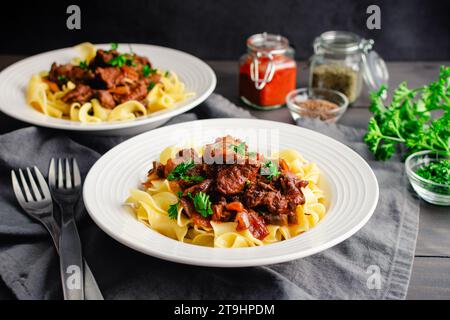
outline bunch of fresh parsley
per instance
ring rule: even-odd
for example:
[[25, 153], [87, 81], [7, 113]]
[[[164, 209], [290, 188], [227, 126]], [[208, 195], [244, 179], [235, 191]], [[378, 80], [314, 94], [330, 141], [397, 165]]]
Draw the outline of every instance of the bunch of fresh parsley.
[[[384, 86], [379, 91], [371, 94], [371, 102], [370, 111], [374, 114], [368, 124], [368, 131], [364, 139], [370, 150], [378, 160], [388, 160], [401, 147], [406, 148], [406, 155], [423, 150], [431, 150], [450, 155], [450, 67], [441, 66], [439, 80], [419, 88], [409, 89], [406, 83], [401, 83], [394, 92], [392, 102], [387, 106], [383, 103], [387, 90]], [[440, 117], [433, 119], [430, 112], [436, 110], [441, 113]]]

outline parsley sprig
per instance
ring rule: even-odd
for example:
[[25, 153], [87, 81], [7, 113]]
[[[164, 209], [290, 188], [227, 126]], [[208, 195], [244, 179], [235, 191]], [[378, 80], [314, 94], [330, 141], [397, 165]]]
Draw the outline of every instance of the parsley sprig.
[[212, 215], [213, 213], [211, 206], [210, 196], [203, 192], [197, 192], [193, 198], [193, 203], [196, 211], [200, 213], [203, 217], [207, 217], [208, 215]]
[[[372, 93], [370, 111], [374, 114], [368, 124], [368, 131], [364, 139], [370, 150], [378, 160], [387, 160], [395, 154], [399, 146], [404, 146], [408, 154], [423, 150], [430, 150], [443, 152], [450, 155], [450, 67], [441, 67], [439, 79], [423, 87], [415, 89], [409, 89], [406, 83], [402, 83], [394, 92], [391, 104], [385, 107], [383, 98], [388, 90], [384, 86], [377, 92]], [[430, 112], [436, 110], [442, 110], [442, 116], [433, 120]]]
[[[206, 217], [213, 214], [210, 198], [206, 193], [202, 192], [197, 192], [194, 197], [190, 192], [187, 195], [193, 202], [195, 210], [199, 213], [204, 217]], [[174, 219], [178, 219], [178, 211], [180, 202], [175, 203], [169, 206], [168, 211], [169, 218]], [[181, 198], [183, 194], [180, 190], [177, 194], [178, 197]]]
[[79, 66], [81, 68], [85, 70], [89, 69], [88, 68], [88, 64], [86, 60], [82, 61], [80, 61]]
[[192, 181], [196, 182], [205, 180], [204, 179], [204, 177], [200, 176], [192, 176], [188, 175], [188, 171], [194, 168], [195, 166], [194, 162], [191, 158], [190, 160], [183, 162], [179, 164], [168, 174], [167, 179], [170, 181], [177, 180]]
[[60, 74], [57, 78], [59, 82], [64, 83], [68, 82], [68, 78], [65, 76], [61, 76]]
[[232, 144], [230, 147], [234, 152], [242, 155], [245, 155], [245, 149], [246, 145], [245, 142], [241, 142], [243, 143], [238, 144], [240, 145]]
[[156, 74], [157, 70], [156, 69], [152, 69], [149, 65], [144, 65], [142, 69], [143, 76], [146, 77], [150, 76], [151, 75]]
[[270, 160], [266, 162], [265, 162], [261, 168], [260, 172], [262, 175], [266, 175], [269, 180], [271, 180], [275, 177], [277, 177], [280, 173], [276, 164], [271, 160]]
[[134, 61], [132, 57], [127, 54], [119, 54], [119, 55], [113, 58], [107, 63], [111, 65], [112, 66], [121, 67], [125, 65], [130, 66], [134, 65]]
[[170, 219], [174, 219], [174, 220], [178, 218], [178, 210], [179, 202], [170, 205], [168, 209], [168, 214]]

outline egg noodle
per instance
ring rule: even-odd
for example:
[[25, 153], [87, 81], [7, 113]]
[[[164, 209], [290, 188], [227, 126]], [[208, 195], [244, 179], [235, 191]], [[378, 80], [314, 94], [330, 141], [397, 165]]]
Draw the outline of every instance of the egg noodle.
[[[179, 201], [177, 195], [177, 186], [166, 179], [152, 180], [151, 187], [144, 190], [132, 189], [126, 203], [132, 207], [137, 219], [152, 229], [168, 237], [185, 243], [220, 248], [232, 248], [260, 246], [289, 239], [309, 230], [317, 224], [324, 216], [326, 212], [324, 192], [318, 187], [321, 172], [315, 164], [307, 161], [297, 151], [288, 149], [275, 154], [271, 158], [284, 159], [289, 167], [289, 171], [293, 172], [298, 178], [308, 181], [308, 185], [302, 189], [305, 199], [305, 203], [296, 207], [296, 212], [298, 224], [293, 224], [282, 226], [267, 224], [269, 234], [262, 240], [255, 238], [249, 230], [236, 231], [237, 222], [217, 222], [211, 221], [211, 228], [195, 225], [192, 220], [185, 215], [181, 206], [179, 205], [177, 219], [171, 219], [168, 212], [169, 206], [175, 204]], [[160, 161], [163, 165], [179, 150], [174, 147], [168, 147], [160, 154]]]
[[[156, 72], [162, 77], [148, 93], [144, 103], [134, 100], [130, 100], [118, 105], [112, 109], [106, 108], [101, 105], [98, 99], [93, 99], [83, 104], [77, 102], [69, 104], [62, 101], [62, 97], [69, 92], [74, 89], [76, 85], [69, 80], [60, 90], [55, 92], [50, 89], [49, 84], [43, 79], [48, 75], [48, 71], [33, 75], [30, 80], [26, 92], [26, 102], [39, 111], [49, 116], [62, 119], [67, 119], [84, 123], [96, 123], [116, 121], [132, 120], [138, 117], [147, 115], [160, 110], [170, 109], [175, 107], [177, 102], [181, 102], [195, 95], [193, 92], [186, 92], [184, 83], [181, 82], [175, 72], [171, 71], [164, 72], [158, 69]], [[75, 47], [80, 57], [72, 60], [73, 65], [79, 65], [80, 61], [85, 61], [88, 63], [96, 56], [96, 48], [90, 43], [83, 43]]]

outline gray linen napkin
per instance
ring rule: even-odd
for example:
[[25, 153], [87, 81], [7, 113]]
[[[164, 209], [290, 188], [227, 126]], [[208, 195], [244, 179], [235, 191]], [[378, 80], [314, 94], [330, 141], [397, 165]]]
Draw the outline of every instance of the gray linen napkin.
[[[115, 241], [100, 230], [91, 220], [87, 214], [80, 215], [79, 223], [85, 256], [106, 299], [401, 299], [405, 298], [411, 271], [417, 233], [419, 208], [416, 200], [409, 194], [402, 164], [398, 160], [381, 163], [372, 160], [361, 140], [363, 131], [342, 126], [303, 121], [299, 125], [319, 131], [343, 142], [348, 145], [368, 160], [378, 179], [380, 186], [380, 198], [377, 209], [367, 225], [352, 237], [337, 246], [310, 257], [272, 266], [229, 269], [198, 267], [171, 263], [136, 252]], [[48, 235], [43, 227], [32, 220], [18, 207], [11, 188], [9, 175], [12, 168], [36, 165], [46, 173], [50, 157], [77, 157], [84, 177], [101, 154], [126, 138], [79, 136], [68, 137], [65, 133], [34, 127], [29, 127], [0, 136], [0, 276], [18, 299], [58, 299], [62, 298], [57, 256]], [[235, 106], [221, 96], [213, 95], [193, 113], [181, 115], [169, 123], [194, 120], [200, 117], [252, 117], [248, 112]]]

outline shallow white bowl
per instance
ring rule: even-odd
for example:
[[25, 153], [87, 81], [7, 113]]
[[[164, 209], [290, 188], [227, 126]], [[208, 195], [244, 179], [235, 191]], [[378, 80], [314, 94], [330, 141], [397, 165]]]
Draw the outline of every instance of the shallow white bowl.
[[[134, 137], [116, 146], [99, 159], [91, 169], [85, 181], [83, 195], [86, 208], [97, 225], [112, 237], [129, 247], [152, 256], [176, 262], [197, 265], [223, 267], [239, 267], [272, 264], [309, 256], [338, 244], [358, 231], [370, 218], [377, 204], [379, 192], [377, 180], [373, 172], [365, 161], [356, 153], [346, 146], [329, 137], [301, 127], [271, 121], [240, 119], [213, 119], [178, 124], [157, 129]], [[181, 243], [164, 236], [152, 230], [137, 220], [131, 212], [123, 204], [131, 188], [137, 188], [145, 174], [152, 167], [152, 161], [159, 159], [160, 152], [166, 147], [172, 145], [182, 145], [194, 141], [199, 144], [210, 143], [217, 137], [229, 134], [245, 139], [250, 134], [256, 132], [262, 137], [266, 135], [282, 149], [288, 148], [298, 150], [307, 160], [315, 162], [322, 171], [321, 186], [324, 190], [328, 199], [326, 216], [311, 230], [286, 241], [259, 247], [231, 249], [210, 248]], [[249, 149], [253, 149], [250, 142]]]
[[[93, 124], [85, 124], [78, 122], [53, 118], [40, 113], [26, 103], [25, 92], [28, 82], [32, 75], [45, 70], [49, 70], [53, 61], [60, 64], [69, 62], [78, 55], [73, 48], [66, 48], [43, 53], [22, 60], [8, 67], [0, 73], [0, 111], [16, 119], [36, 125], [46, 127], [81, 132], [108, 135], [129, 135], [155, 128], [166, 122], [171, 118], [195, 107], [205, 100], [213, 91], [216, 85], [216, 77], [214, 72], [206, 63], [191, 55], [177, 50], [158, 46], [139, 44], [119, 44], [119, 50], [128, 51], [130, 46], [135, 53], [148, 57], [155, 67], [164, 70], [171, 70], [177, 73], [181, 81], [185, 83], [187, 91], [196, 92], [195, 96], [180, 103], [174, 109], [161, 111], [130, 121]], [[99, 48], [108, 49], [110, 45], [103, 44], [95, 46]]]

